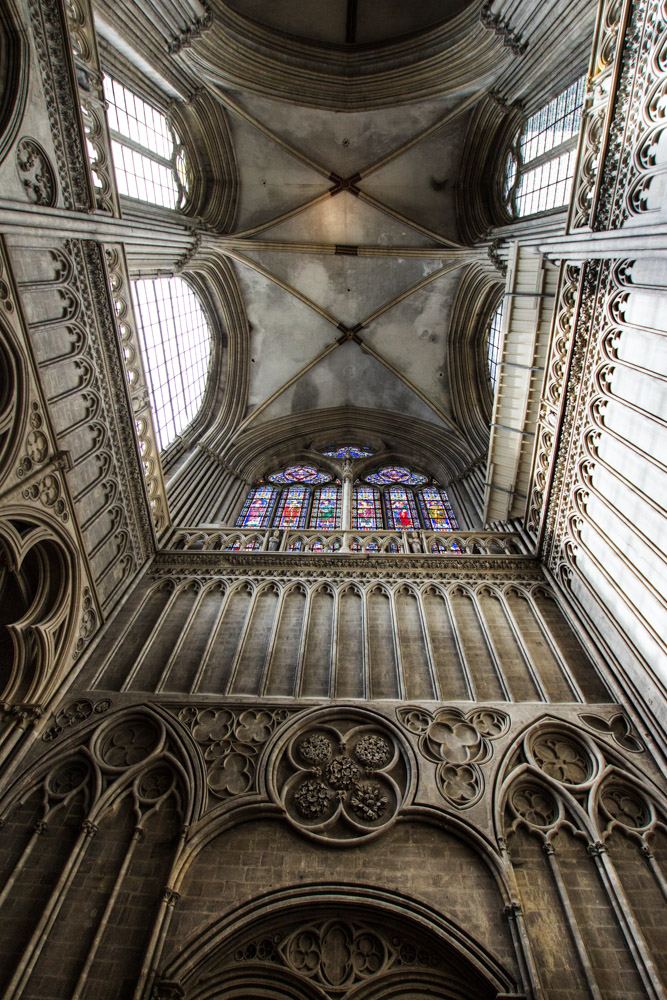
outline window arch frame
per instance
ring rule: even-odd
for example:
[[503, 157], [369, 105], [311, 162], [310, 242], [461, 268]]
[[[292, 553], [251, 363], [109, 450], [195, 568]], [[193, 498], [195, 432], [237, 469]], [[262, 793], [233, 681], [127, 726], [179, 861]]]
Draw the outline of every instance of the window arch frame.
[[[568, 209], [571, 197], [586, 86], [586, 75], [579, 75], [566, 87], [561, 90], [524, 119], [512, 142], [503, 162], [502, 175], [502, 200], [513, 221], [531, 218]], [[565, 185], [563, 200], [524, 211], [526, 200], [531, 199], [551, 201], [550, 191], [554, 190], [554, 199], [561, 184]], [[572, 118], [572, 127], [566, 137], [559, 142], [551, 141], [557, 134], [559, 124], [566, 122]], [[522, 192], [522, 183], [531, 175], [538, 181], [532, 190]], [[541, 183], [545, 176], [536, 173], [549, 166], [546, 183]], [[544, 148], [540, 150], [540, 137], [544, 137]], [[552, 179], [553, 167], [556, 166], [556, 177]], [[546, 119], [540, 128], [540, 115]], [[533, 152], [530, 144], [536, 144], [537, 151]], [[533, 132], [528, 135], [532, 122]], [[531, 154], [526, 158], [526, 148]], [[553, 120], [549, 121], [553, 109]]]
[[[136, 204], [147, 205], [154, 209], [184, 214], [190, 201], [193, 187], [193, 157], [185, 139], [179, 132], [169, 108], [163, 102], [162, 95], [148, 94], [147, 90], [133, 74], [118, 72], [115, 66], [103, 68], [103, 85], [114, 175], [119, 196]], [[129, 175], [125, 162], [119, 165], [116, 150], [120, 146], [170, 172], [176, 187], [176, 196], [174, 205], [120, 190], [122, 185], [120, 174]], [[112, 120], [119, 118], [112, 108], [117, 108], [129, 117], [126, 97], [127, 93], [164, 122], [164, 128], [171, 140], [171, 155], [167, 157], [112, 125]], [[125, 106], [121, 107], [115, 100], [110, 99], [109, 89], [115, 96], [114, 83], [120, 88]], [[182, 175], [178, 165], [179, 157], [183, 164]]]
[[[205, 286], [193, 275], [183, 272], [179, 274], [167, 276], [158, 274], [137, 276], [131, 279], [131, 295], [136, 324], [137, 335], [146, 388], [149, 394], [151, 415], [155, 431], [156, 444], [162, 466], [166, 469], [172, 459], [177, 455], [208, 419], [215, 398], [217, 378], [220, 366], [221, 344], [219, 325]], [[138, 282], [155, 282], [163, 280], [170, 281], [179, 280], [188, 286], [204, 316], [209, 334], [209, 353], [203, 391], [199, 399], [199, 404], [193, 416], [172, 438], [166, 445], [162, 446], [162, 434], [152, 388], [151, 372], [147, 363], [147, 349], [145, 341], [141, 306], [137, 299], [135, 288]]]

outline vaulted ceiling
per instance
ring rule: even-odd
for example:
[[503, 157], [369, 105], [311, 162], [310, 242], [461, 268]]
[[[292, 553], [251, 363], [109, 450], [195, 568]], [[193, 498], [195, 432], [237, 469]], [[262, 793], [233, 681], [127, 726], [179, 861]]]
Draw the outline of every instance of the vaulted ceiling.
[[[504, 285], [478, 221], [489, 222], [501, 146], [516, 128], [519, 111], [506, 99], [489, 96], [514, 63], [530, 57], [513, 50], [497, 26], [482, 23], [480, 0], [427, 0], [418, 6], [399, 0], [314, 0], [306, 5], [295, 0], [214, 0], [210, 16], [200, 12], [196, 30], [172, 31], [167, 59], [162, 48], [158, 68], [174, 89], [201, 88], [224, 109], [239, 181], [234, 229], [218, 245], [233, 269], [246, 320], [245, 344], [230, 363], [242, 366], [243, 398], [232, 422], [209, 426], [205, 442], [227, 460], [235, 453], [284, 453], [288, 436], [296, 451], [333, 426], [371, 435], [389, 451], [406, 456], [425, 443], [444, 477], [458, 475], [483, 455], [491, 403], [480, 342], [483, 320]], [[132, 2], [123, 0], [115, 14], [104, 4], [99, 7], [100, 22], [113, 42], [112, 24]], [[526, 21], [525, 35], [540, 39], [557, 13], [552, 2], [535, 29]], [[140, 46], [141, 19], [133, 43]], [[231, 385], [229, 365], [221, 370]]]

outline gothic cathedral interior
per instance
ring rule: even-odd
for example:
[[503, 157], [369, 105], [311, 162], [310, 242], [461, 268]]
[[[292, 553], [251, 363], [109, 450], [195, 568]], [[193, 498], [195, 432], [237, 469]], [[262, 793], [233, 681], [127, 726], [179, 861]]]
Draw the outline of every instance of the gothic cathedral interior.
[[667, 531], [667, 0], [31, 0], [0, 0], [0, 994], [7, 1000], [662, 1000], [667, 997]]

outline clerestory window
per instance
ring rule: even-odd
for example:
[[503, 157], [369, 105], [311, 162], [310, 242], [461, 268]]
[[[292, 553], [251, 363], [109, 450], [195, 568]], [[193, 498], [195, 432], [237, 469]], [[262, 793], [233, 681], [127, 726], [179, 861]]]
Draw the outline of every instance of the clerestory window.
[[505, 172], [505, 197], [512, 214], [517, 217], [529, 216], [566, 205], [569, 200], [575, 164], [577, 140], [580, 127], [585, 87], [585, 78], [581, 78], [566, 89], [526, 120], [516, 139], [513, 150], [509, 154]]
[[489, 380], [494, 391], [497, 384], [499, 363], [500, 359], [500, 345], [504, 305], [504, 298], [494, 311], [490, 319], [486, 333], [486, 354]]
[[112, 77], [104, 75], [104, 87], [114, 166], [119, 194], [172, 209], [181, 208], [190, 187], [188, 159], [182, 141], [164, 114]]
[[192, 422], [200, 410], [206, 389], [211, 359], [212, 338], [209, 322], [202, 303], [193, 288], [182, 277], [138, 279], [132, 283], [137, 323], [143, 360], [160, 450], [164, 451]]
[[[408, 530], [424, 529], [437, 532], [458, 530], [458, 523], [445, 490], [425, 475], [405, 467], [392, 465], [385, 466], [357, 481], [352, 492], [351, 528], [356, 531], [370, 532], [378, 530]], [[277, 528], [291, 530], [307, 529], [323, 531], [341, 529], [342, 489], [339, 481], [312, 465], [294, 465], [269, 475], [266, 482], [259, 483], [249, 491], [235, 526], [250, 529]]]

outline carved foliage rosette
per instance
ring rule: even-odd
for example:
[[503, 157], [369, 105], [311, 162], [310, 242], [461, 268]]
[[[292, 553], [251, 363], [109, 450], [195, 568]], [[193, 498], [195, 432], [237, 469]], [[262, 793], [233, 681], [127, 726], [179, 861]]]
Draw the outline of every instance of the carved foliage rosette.
[[408, 767], [403, 749], [391, 732], [375, 722], [360, 721], [360, 717], [340, 716], [302, 728], [284, 744], [273, 771], [274, 794], [284, 808], [291, 822], [311, 837], [343, 845], [360, 839], [369, 839], [385, 828], [394, 820], [405, 797], [408, 781]]
[[476, 709], [466, 714], [455, 707], [438, 709], [434, 714], [423, 708], [401, 708], [397, 710], [398, 718], [408, 731], [419, 736], [419, 747], [422, 754], [436, 764], [436, 783], [441, 794], [448, 803], [457, 808], [466, 808], [475, 804], [480, 798], [484, 789], [484, 779], [480, 766], [491, 758], [493, 751], [491, 741], [498, 739], [508, 731], [510, 720], [507, 714], [496, 709], [486, 708]]

